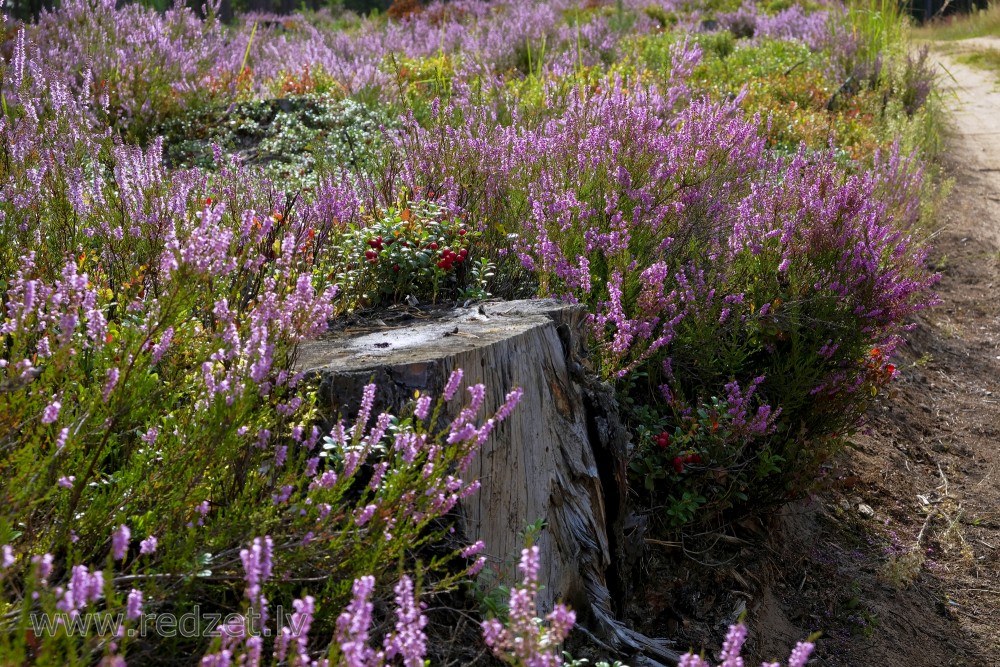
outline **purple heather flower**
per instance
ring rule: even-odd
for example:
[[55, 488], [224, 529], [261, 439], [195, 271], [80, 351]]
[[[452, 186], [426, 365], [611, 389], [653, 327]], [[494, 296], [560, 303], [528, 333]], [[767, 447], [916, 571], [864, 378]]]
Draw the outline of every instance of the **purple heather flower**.
[[357, 526], [364, 526], [372, 517], [377, 509], [377, 505], [370, 504], [360, 509], [355, 512], [355, 522]]
[[158, 544], [158, 539], [154, 536], [151, 535], [140, 542], [140, 555], [146, 555], [151, 554], [156, 551]]
[[137, 589], [132, 589], [129, 594], [127, 600], [126, 617], [130, 620], [135, 620], [139, 618], [142, 612], [143, 602], [143, 593]]
[[450, 401], [454, 396], [458, 389], [462, 379], [463, 375], [462, 369], [456, 369], [450, 375], [443, 392], [443, 399], [446, 401]]
[[799, 642], [796, 647], [792, 652], [789, 659], [788, 667], [804, 667], [815, 647], [814, 643], [806, 642]]
[[390, 659], [400, 656], [405, 667], [423, 667], [426, 650], [426, 636], [423, 630], [428, 621], [421, 611], [415, 599], [412, 580], [404, 575], [395, 588], [397, 611], [397, 620], [394, 633], [387, 635], [385, 639], [386, 657]]
[[261, 623], [266, 622], [266, 600], [262, 591], [263, 584], [272, 576], [272, 562], [273, 540], [269, 535], [262, 538], [255, 538], [250, 548], [241, 550], [240, 555], [245, 574], [246, 588], [246, 596], [254, 606], [261, 617]]
[[467, 572], [467, 576], [472, 577], [478, 574], [482, 570], [485, 565], [487, 561], [487, 557], [479, 557], [473, 565], [468, 568]]
[[108, 376], [102, 392], [102, 401], [106, 403], [119, 380], [120, 372], [117, 367], [111, 367], [108, 372]]
[[337, 619], [335, 639], [339, 645], [345, 664], [350, 667], [365, 667], [374, 655], [374, 651], [367, 645], [369, 630], [372, 618], [373, 605], [369, 600], [375, 585], [374, 577], [367, 575], [354, 581], [352, 589], [353, 597], [346, 609]]
[[360, 407], [352, 432], [356, 435], [363, 431], [369, 420], [375, 397], [376, 389], [376, 385], [369, 384], [364, 387]]
[[41, 420], [43, 424], [50, 424], [56, 421], [58, 418], [61, 407], [61, 403], [55, 399], [53, 402], [47, 405], [43, 412]]
[[13, 549], [10, 545], [4, 545], [0, 550], [2, 552], [2, 556], [0, 556], [0, 569], [7, 569], [15, 563], [15, 557]]
[[485, 544], [481, 539], [475, 543], [465, 548], [461, 553], [461, 557], [465, 558], [469, 558], [482, 552], [485, 548]]
[[747, 627], [741, 623], [730, 627], [723, 645], [721, 653], [722, 662], [719, 667], [744, 667], [744, 662], [741, 656], [742, 648], [747, 636]]
[[37, 566], [37, 574], [42, 585], [46, 585], [53, 568], [54, 557], [50, 554], [47, 553], [40, 556], [32, 556], [31, 562]]
[[417, 400], [416, 406], [414, 414], [418, 420], [422, 420], [426, 419], [429, 413], [429, 409], [431, 404], [431, 398], [427, 395], [422, 395]]
[[523, 395], [523, 390], [519, 387], [518, 387], [506, 394], [505, 401], [497, 411], [494, 417], [498, 423], [504, 420], [511, 414]]
[[122, 560], [126, 557], [127, 550], [131, 535], [131, 531], [125, 524], [121, 524], [113, 534], [112, 539], [113, 556], [115, 560]]

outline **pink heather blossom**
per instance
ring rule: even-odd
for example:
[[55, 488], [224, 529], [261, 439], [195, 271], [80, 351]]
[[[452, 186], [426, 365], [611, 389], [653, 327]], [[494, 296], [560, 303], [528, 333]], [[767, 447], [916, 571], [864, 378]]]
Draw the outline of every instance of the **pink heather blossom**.
[[366, 667], [375, 652], [367, 645], [372, 617], [373, 605], [369, 600], [375, 585], [374, 577], [367, 575], [354, 581], [352, 589], [353, 597], [347, 608], [337, 619], [335, 637], [345, 664], [351, 667]]
[[31, 562], [37, 567], [37, 575], [41, 584], [46, 586], [48, 577], [49, 577], [52, 571], [54, 558], [52, 554], [47, 553], [40, 556], [32, 556]]
[[789, 659], [788, 667], [804, 667], [815, 647], [814, 643], [806, 642], [799, 642], [793, 651]]
[[311, 664], [308, 652], [308, 636], [314, 613], [314, 597], [306, 596], [302, 599], [293, 600], [294, 613], [292, 614], [289, 634], [295, 637], [297, 648], [297, 652], [300, 664], [305, 665]]
[[[740, 655], [742, 648], [747, 636], [747, 628], [744, 624], [731, 625], [720, 654], [722, 661], [718, 667], [735, 667], [745, 665], [744, 660]], [[814, 648], [814, 644], [807, 642], [799, 642], [789, 657], [788, 667], [804, 667]], [[678, 663], [679, 667], [712, 667], [712, 663], [693, 653], [692, 651], [682, 656]], [[781, 667], [779, 662], [769, 663], [761, 663], [761, 667]]]
[[463, 376], [463, 369], [456, 369], [450, 375], [443, 392], [443, 398], [445, 401], [449, 401], [453, 398], [459, 387]]
[[102, 392], [102, 401], [106, 403], [118, 382], [121, 373], [117, 367], [111, 367], [108, 372], [108, 376]]
[[47, 405], [43, 412], [41, 420], [43, 424], [50, 424], [56, 421], [58, 418], [61, 407], [61, 403], [56, 400]]
[[473, 565], [468, 568], [467, 572], [467, 576], [472, 577], [476, 576], [484, 567], [486, 565], [487, 559], [486, 557], [479, 557]]
[[246, 596], [258, 613], [262, 624], [267, 621], [267, 600], [263, 593], [263, 586], [272, 574], [272, 562], [273, 540], [269, 535], [262, 538], [255, 538], [250, 548], [241, 550], [240, 556], [245, 572], [244, 578], [247, 584], [245, 592]]
[[72, 575], [69, 583], [65, 589], [56, 588], [56, 593], [61, 597], [56, 606], [59, 610], [74, 615], [91, 603], [103, 597], [104, 580], [103, 573], [99, 571], [90, 572], [86, 565], [77, 565], [72, 567]]
[[480, 553], [485, 550], [485, 544], [481, 539], [475, 543], [465, 548], [461, 553], [461, 557], [465, 558], [469, 558]]
[[128, 595], [127, 602], [126, 617], [130, 620], [135, 620], [139, 618], [142, 612], [143, 602], [143, 593], [137, 589], [132, 589]]
[[10, 545], [4, 545], [0, 550], [0, 569], [9, 569], [15, 562], [15, 557], [13, 549]]
[[426, 419], [429, 413], [429, 409], [431, 404], [431, 398], [427, 395], [422, 395], [417, 400], [416, 406], [414, 414], [417, 419], [422, 420]]
[[472, 399], [466, 409], [471, 415], [475, 415], [478, 411], [483, 402], [485, 395], [485, 385], [478, 383], [467, 389]]
[[747, 636], [747, 628], [742, 623], [731, 627], [722, 648], [721, 654], [722, 662], [719, 667], [744, 667], [744, 662], [741, 656], [742, 648]]
[[494, 417], [498, 423], [508, 418], [520, 401], [523, 395], [523, 391], [519, 386], [508, 393], [505, 398], [505, 401], [497, 411]]
[[318, 466], [320, 462], [320, 457], [312, 457], [307, 460], [306, 469], [304, 472], [304, 476], [310, 478], [314, 477], [316, 474]]
[[73, 487], [73, 483], [75, 482], [75, 476], [61, 476], [57, 482], [58, 486], [69, 489]]
[[125, 558], [131, 535], [130, 529], [124, 523], [113, 533], [112, 540], [113, 556], [115, 560], [122, 560]]
[[419, 604], [415, 600], [412, 580], [404, 575], [395, 588], [397, 611], [397, 620], [394, 632], [386, 636], [384, 644], [386, 649], [386, 657], [390, 659], [400, 656], [405, 667], [423, 667], [426, 648], [426, 636], [423, 630], [429, 620], [422, 614]]
[[357, 526], [364, 526], [372, 517], [377, 509], [377, 506], [373, 504], [369, 504], [363, 508], [356, 511], [355, 516], [355, 521]]
[[154, 536], [151, 535], [140, 542], [140, 555], [146, 555], [151, 554], [156, 551], [158, 544], [158, 539]]
[[511, 590], [508, 621], [505, 625], [496, 619], [485, 621], [482, 625], [484, 639], [495, 655], [505, 660], [532, 667], [543, 667], [562, 665], [560, 648], [575, 623], [575, 613], [558, 603], [546, 618], [548, 625], [544, 624], [537, 614], [536, 599], [539, 590], [540, 550], [536, 545], [523, 550], [519, 568], [523, 574], [522, 587]]
[[364, 387], [358, 414], [352, 432], [356, 435], [363, 431], [369, 420], [374, 401], [377, 386], [373, 384], [369, 384]]

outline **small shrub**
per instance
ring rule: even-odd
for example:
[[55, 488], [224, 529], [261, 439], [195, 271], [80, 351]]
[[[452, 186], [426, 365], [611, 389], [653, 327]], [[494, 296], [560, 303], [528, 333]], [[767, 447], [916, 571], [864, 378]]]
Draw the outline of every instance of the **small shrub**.
[[488, 262], [476, 261], [473, 255], [480, 233], [430, 201], [420, 201], [384, 211], [382, 216], [343, 235], [337, 255], [331, 259], [336, 274], [338, 283], [348, 299], [357, 303], [372, 304], [401, 302], [406, 296], [436, 303], [440, 298], [461, 296], [481, 298], [486, 296], [485, 287], [492, 271]]

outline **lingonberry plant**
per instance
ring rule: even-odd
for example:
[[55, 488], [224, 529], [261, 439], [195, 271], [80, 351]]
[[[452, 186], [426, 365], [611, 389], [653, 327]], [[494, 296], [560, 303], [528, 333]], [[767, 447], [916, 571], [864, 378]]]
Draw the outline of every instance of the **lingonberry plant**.
[[434, 303], [441, 299], [482, 287], [485, 276], [469, 250], [474, 251], [480, 232], [470, 227], [460, 218], [453, 216], [432, 201], [424, 200], [410, 202], [385, 210], [381, 216], [343, 235], [339, 254], [332, 258], [340, 287], [356, 295], [361, 303], [374, 304], [400, 301], [409, 296]]

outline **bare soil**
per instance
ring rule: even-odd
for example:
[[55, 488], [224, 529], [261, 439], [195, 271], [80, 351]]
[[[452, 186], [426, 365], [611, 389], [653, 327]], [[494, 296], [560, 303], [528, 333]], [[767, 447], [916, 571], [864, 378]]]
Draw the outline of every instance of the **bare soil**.
[[679, 637], [678, 649], [718, 649], [728, 625], [745, 613], [751, 632], [748, 649], [758, 659], [786, 659], [794, 643], [821, 630], [813, 664], [835, 666], [879, 665], [907, 667], [941, 666], [996, 667], [1000, 664], [1000, 254], [1000, 96], [992, 75], [937, 55], [952, 120], [945, 170], [954, 185], [938, 216], [931, 269], [941, 273], [938, 292], [943, 304], [923, 314], [893, 361], [899, 370], [891, 393], [880, 398], [868, 417], [867, 427], [829, 472], [823, 490], [809, 501], [788, 508], [779, 516], [702, 535], [674, 544], [654, 544], [647, 572], [656, 585], [642, 590], [632, 618], [649, 635]]

